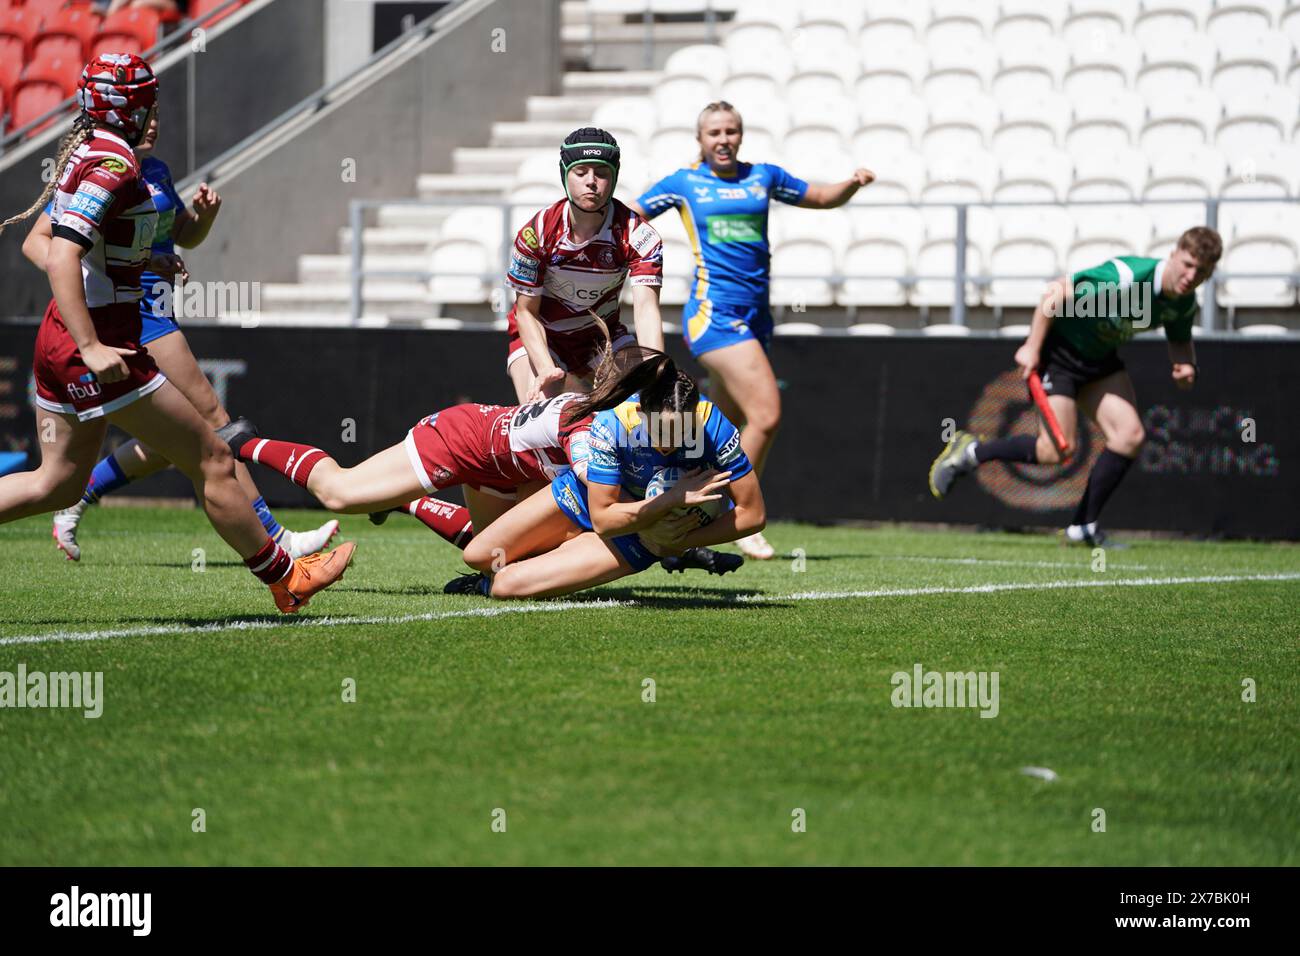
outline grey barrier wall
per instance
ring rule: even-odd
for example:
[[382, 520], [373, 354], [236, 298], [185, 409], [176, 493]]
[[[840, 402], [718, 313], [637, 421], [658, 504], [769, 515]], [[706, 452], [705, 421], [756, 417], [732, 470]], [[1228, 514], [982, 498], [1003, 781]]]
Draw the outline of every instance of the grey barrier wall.
[[[160, 68], [160, 137], [157, 155], [169, 164], [178, 183], [324, 85], [324, 0], [273, 0], [241, 19], [237, 14], [202, 37], [201, 50]], [[0, 237], [0, 316], [41, 315], [49, 295], [48, 283], [21, 257], [20, 246], [28, 226], [13, 226]], [[37, 138], [40, 147], [24, 154], [25, 146], [14, 151], [20, 158], [0, 173], [0, 211], [6, 218], [30, 205], [44, 185], [42, 162], [54, 155], [65, 127], [55, 135], [44, 133]], [[193, 122], [193, 168], [189, 162], [191, 118]], [[189, 115], [192, 98], [195, 116]]]
[[445, 14], [440, 31], [391, 63], [359, 78], [290, 135], [244, 161], [237, 159], [215, 173], [214, 184], [224, 197], [222, 228], [203, 246], [187, 254], [192, 274], [228, 281], [287, 281], [295, 279], [298, 254], [337, 251], [337, 230], [347, 222], [349, 200], [413, 195], [419, 173], [450, 171], [453, 148], [487, 141], [493, 120], [523, 118], [527, 96], [558, 92], [560, 73], [558, 4], [547, 0], [526, 3], [507, 0], [472, 0]]
[[[1061, 527], [1068, 522], [1102, 442], [1091, 428], [1076, 460], [1067, 467], [989, 465], [964, 481], [942, 502], [929, 495], [926, 475], [949, 423], [991, 436], [1036, 430], [1035, 412], [1011, 362], [1017, 342], [1006, 339], [931, 339], [907, 336], [876, 338], [814, 336], [776, 338], [771, 355], [783, 388], [785, 419], [762, 484], [772, 517], [820, 522], [847, 519], [950, 522], [999, 527]], [[1300, 341], [1199, 340], [1200, 381], [1189, 393], [1172, 385], [1165, 346], [1157, 334], [1141, 338], [1121, 350], [1135, 384], [1148, 439], [1140, 458], [1103, 516], [1109, 527], [1177, 531], [1194, 535], [1300, 539], [1300, 433], [1291, 414], [1300, 403]], [[314, 442], [348, 465], [401, 440], [411, 424], [439, 409], [464, 401], [515, 403], [505, 371], [505, 332], [195, 327], [186, 333], [232, 413], [252, 417], [266, 436]], [[0, 454], [34, 452], [35, 422], [27, 399], [35, 326], [0, 325]], [[267, 500], [278, 505], [312, 505], [305, 492], [264, 468], [255, 476]], [[192, 494], [185, 479], [172, 473], [152, 477], [121, 492], [151, 496]], [[700, 372], [675, 336], [669, 346], [686, 368]]]

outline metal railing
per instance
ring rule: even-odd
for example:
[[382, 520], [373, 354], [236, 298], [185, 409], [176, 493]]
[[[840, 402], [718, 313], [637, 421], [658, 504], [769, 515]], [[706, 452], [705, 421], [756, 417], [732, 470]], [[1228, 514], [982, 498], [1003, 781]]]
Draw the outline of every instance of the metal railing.
[[[705, 42], [711, 44], [718, 43], [721, 33], [719, 24], [734, 14], [734, 4], [721, 8], [710, 0], [700, 0], [695, 11], [682, 11], [675, 13], [680, 19], [673, 22], [688, 22], [686, 18], [697, 14], [701, 17], [705, 27]], [[655, 12], [650, 1], [646, 0], [639, 13], [642, 30], [640, 42], [642, 49], [642, 69], [653, 70], [655, 61]], [[588, 6], [586, 19], [587, 37], [582, 41], [588, 61], [592, 60], [597, 47], [621, 42], [626, 46], [630, 41], [616, 41], [598, 35], [597, 21], [598, 13]], [[639, 15], [633, 11], [625, 14], [625, 18]]]
[[[489, 284], [505, 276], [516, 229], [512, 228], [512, 211], [521, 208], [536, 210], [537, 205], [500, 200], [435, 198], [427, 199], [355, 199], [349, 203], [350, 316], [352, 324], [359, 324], [363, 313], [365, 279], [390, 278], [428, 282], [440, 276], [456, 278], [478, 278]], [[421, 270], [366, 270], [363, 263], [366, 210], [391, 207], [486, 207], [500, 210], [502, 227], [499, 271], [482, 273]], [[1205, 209], [1204, 223], [1189, 223], [1217, 228], [1220, 204], [1227, 203], [1300, 204], [1300, 197], [1204, 197], [1168, 199], [1130, 200], [1083, 200], [1075, 202], [1008, 201], [853, 203], [857, 209], [949, 209], [955, 213], [953, 272], [941, 274], [857, 273], [832, 272], [810, 275], [771, 273], [770, 280], [818, 280], [828, 282], [835, 291], [850, 280], [883, 280], [897, 282], [907, 290], [925, 281], [952, 281], [954, 290], [950, 322], [961, 327], [967, 324], [966, 287], [984, 288], [996, 281], [1050, 281], [1059, 277], [1060, 272], [1049, 275], [993, 273], [968, 274], [966, 261], [969, 243], [967, 230], [970, 208], [1001, 208], [1140, 207], [1154, 205], [1202, 205]], [[1217, 272], [1205, 282], [1201, 318], [1202, 331], [1213, 331], [1217, 322], [1218, 306], [1216, 292], [1218, 282], [1231, 279], [1285, 279], [1294, 288], [1300, 289], [1300, 271], [1282, 272]], [[501, 318], [508, 310], [504, 295], [495, 310]], [[1034, 237], [1018, 235], [1005, 237], [1010, 241]], [[669, 273], [665, 278], [680, 279], [679, 273]], [[943, 241], [949, 237], [940, 235], [935, 241]]]

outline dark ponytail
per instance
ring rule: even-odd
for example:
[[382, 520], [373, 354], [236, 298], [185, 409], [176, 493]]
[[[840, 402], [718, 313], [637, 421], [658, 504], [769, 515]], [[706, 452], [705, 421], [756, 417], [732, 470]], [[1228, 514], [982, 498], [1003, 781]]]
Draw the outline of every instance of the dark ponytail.
[[602, 361], [595, 374], [593, 391], [582, 399], [569, 403], [564, 412], [566, 422], [570, 424], [590, 414], [616, 407], [637, 392], [641, 392], [641, 407], [648, 411], [675, 411], [694, 406], [698, 401], [698, 387], [691, 377], [677, 368], [672, 358], [663, 352], [640, 346], [634, 346], [608, 356]]

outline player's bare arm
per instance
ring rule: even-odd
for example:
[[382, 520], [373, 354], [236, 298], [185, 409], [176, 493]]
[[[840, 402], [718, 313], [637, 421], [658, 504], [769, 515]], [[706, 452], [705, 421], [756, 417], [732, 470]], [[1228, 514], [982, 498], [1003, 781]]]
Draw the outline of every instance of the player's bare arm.
[[1042, 345], [1066, 298], [1074, 293], [1070, 276], [1062, 276], [1050, 283], [1043, 297], [1034, 312], [1031, 322], [1029, 334], [1015, 354], [1014, 359], [1023, 379], [1027, 379], [1040, 363]]
[[663, 324], [659, 300], [659, 286], [634, 285], [632, 289], [634, 326], [639, 345], [659, 351], [663, 351], [664, 345]]
[[866, 168], [857, 168], [849, 178], [841, 182], [828, 184], [810, 183], [802, 201], [797, 204], [803, 208], [821, 209], [837, 208], [848, 202], [859, 189], [871, 184], [875, 178], [875, 173]]

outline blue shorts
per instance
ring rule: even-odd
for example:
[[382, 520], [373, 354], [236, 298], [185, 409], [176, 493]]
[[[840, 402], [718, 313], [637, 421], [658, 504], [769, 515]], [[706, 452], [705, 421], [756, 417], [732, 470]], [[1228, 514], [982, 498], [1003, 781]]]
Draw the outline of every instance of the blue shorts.
[[[586, 486], [570, 469], [552, 480], [551, 489], [555, 502], [562, 512], [576, 525], [586, 531], [592, 531]], [[644, 570], [659, 562], [660, 558], [649, 551], [635, 533], [611, 539], [612, 543], [637, 573]]]
[[150, 342], [166, 335], [180, 330], [179, 324], [171, 314], [161, 315], [156, 313], [162, 308], [158, 303], [158, 298], [150, 293], [152, 286], [150, 279], [158, 282], [157, 278], [147, 274], [142, 283], [145, 293], [140, 301], [141, 327], [140, 345], [146, 345]]
[[687, 344], [694, 356], [749, 340], [758, 340], [765, 352], [770, 350], [773, 328], [773, 320], [768, 306], [742, 306], [708, 300], [698, 301], [692, 295], [683, 308], [683, 333]]

